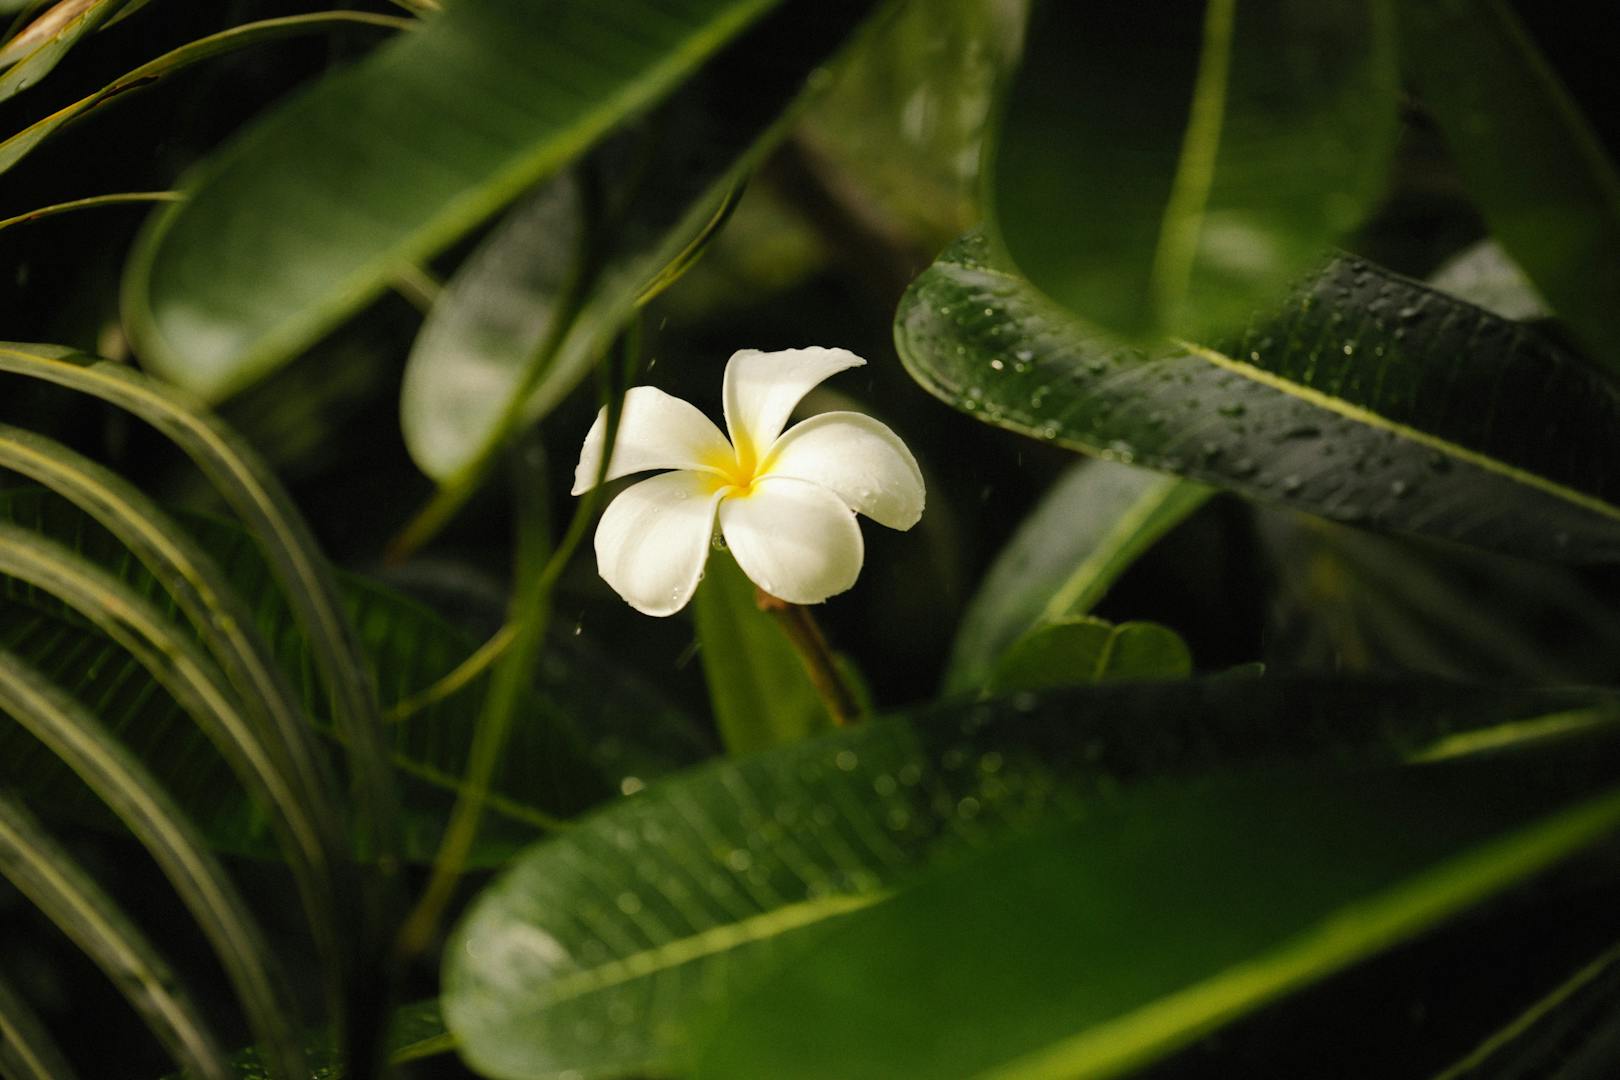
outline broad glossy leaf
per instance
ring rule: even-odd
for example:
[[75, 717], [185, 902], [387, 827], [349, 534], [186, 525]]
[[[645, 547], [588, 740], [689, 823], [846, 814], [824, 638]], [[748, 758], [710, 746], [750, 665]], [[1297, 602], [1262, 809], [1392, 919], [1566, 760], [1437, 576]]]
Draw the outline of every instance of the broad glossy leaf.
[[1620, 178], [1597, 136], [1506, 3], [1436, 0], [1396, 4], [1405, 74], [1439, 124], [1452, 157], [1497, 239], [1530, 276], [1594, 361], [1620, 371]]
[[691, 1065], [694, 1041], [709, 1012], [762, 970], [808, 950], [843, 916], [877, 904], [923, 871], [995, 846], [1018, 830], [1116, 805], [1133, 791], [1170, 789], [1183, 779], [1298, 759], [1369, 765], [1493, 744], [1507, 745], [1600, 722], [1585, 706], [1607, 700], [1601, 693], [1523, 694], [1423, 683], [1373, 685], [1247, 679], [1101, 686], [942, 708], [917, 717], [880, 719], [824, 737], [720, 763], [662, 782], [528, 851], [475, 902], [446, 949], [444, 1006], [447, 1022], [473, 1067], [499, 1077], [591, 1077], [677, 1073]]
[[[153, 768], [221, 850], [261, 856], [273, 851], [267, 823], [177, 706], [114, 644], [56, 604], [8, 581], [0, 589], [0, 638], [79, 696]], [[610, 794], [595, 763], [602, 755], [586, 748], [575, 726], [605, 712], [624, 712], [656, 725], [670, 707], [618, 675], [593, 654], [560, 644], [543, 659], [492, 797], [478, 863], [497, 862], [541, 830]], [[388, 726], [390, 761], [407, 778], [404, 847], [409, 858], [430, 858], [464, 768], [473, 722], [488, 686], [483, 678], [456, 695]], [[420, 605], [356, 578], [344, 578], [346, 599], [387, 701], [402, 700], [430, 685], [471, 653], [478, 643]], [[306, 640], [298, 630], [262, 558], [246, 533], [223, 522], [193, 517], [186, 524], [214, 555], [245, 600], [324, 735], [334, 734]], [[0, 498], [0, 516], [67, 542], [173, 612], [172, 603], [152, 577], [86, 515], [39, 492], [25, 490]], [[99, 820], [92, 802], [26, 735], [7, 724], [0, 731], [0, 772], [33, 803], [77, 819]]]
[[790, 5], [717, 57], [666, 105], [580, 166], [612, 206], [600, 208], [591, 260], [584, 259], [583, 209], [574, 178], [560, 176], [522, 202], [463, 265], [429, 315], [408, 362], [401, 402], [402, 429], [413, 458], [428, 475], [443, 482], [487, 459], [515, 427], [549, 412], [580, 380], [637, 308], [670, 283], [694, 261], [728, 214], [736, 186], [782, 136], [798, 114], [815, 71], [835, 53], [871, 5], [843, 3], [806, 21]]
[[720, 1012], [697, 1076], [901, 1080], [954, 1076], [1063, 1080], [1116, 1076], [1158, 1058], [1228, 1020], [1407, 938], [1620, 829], [1620, 741], [1611, 727], [1598, 738], [1405, 768], [1269, 768], [1239, 773], [1210, 782], [1142, 786], [1077, 820], [1036, 829], [858, 914]]
[[1586, 562], [1620, 556], [1620, 470], [1609, 435], [1620, 428], [1620, 388], [1586, 362], [1521, 324], [1507, 321], [1357, 259], [1340, 257], [1297, 287], [1276, 311], [1218, 348], [1178, 344], [1147, 352], [1107, 345], [1090, 329], [1043, 299], [1023, 280], [989, 264], [986, 241], [971, 234], [948, 250], [912, 285], [895, 316], [896, 345], [911, 374], [931, 393], [991, 423], [1083, 451], [1172, 473], [1347, 523], [1414, 532], [1524, 554]]
[[789, 639], [770, 614], [757, 608], [755, 587], [727, 552], [710, 555], [705, 574], [692, 603], [703, 668], [718, 729], [729, 752], [744, 753], [794, 741], [829, 730], [833, 724]]
[[1077, 464], [1059, 478], [996, 558], [970, 603], [958, 628], [945, 683], [946, 693], [964, 692], [982, 685], [998, 656], [1019, 636], [1040, 623], [1088, 613], [1118, 577], [1166, 533], [1200, 508], [1214, 491], [1206, 486], [1107, 461], [1089, 461]]
[[1035, 627], [1014, 641], [1000, 657], [987, 686], [994, 694], [1120, 680], [1173, 679], [1192, 674], [1192, 657], [1184, 641], [1170, 628], [1150, 622], [1128, 622], [1116, 625], [1096, 618], [1074, 617]]
[[8, 170], [59, 129], [115, 99], [144, 88], [195, 63], [245, 47], [303, 34], [359, 26], [399, 28], [410, 24], [408, 20], [354, 11], [333, 11], [263, 20], [238, 26], [192, 41], [128, 72], [95, 93], [54, 112], [12, 136], [0, 141], [0, 174]]
[[130, 0], [59, 0], [0, 47], [0, 102], [42, 80], [81, 39], [95, 31], [127, 4]]
[[555, 337], [575, 314], [586, 265], [586, 221], [579, 180], [566, 171], [520, 202], [468, 258], [435, 301], [414, 344], [406, 366], [401, 398], [401, 431], [413, 460], [426, 474], [442, 482], [487, 453], [493, 435], [516, 422], [512, 415], [528, 371], [550, 359], [542, 352], [558, 347]]
[[988, 163], [988, 204], [994, 235], [1023, 274], [1050, 296], [1099, 327], [1136, 340], [1226, 332], [1245, 323], [1255, 307], [1319, 261], [1321, 251], [1356, 225], [1381, 195], [1396, 133], [1396, 67], [1387, 6], [1380, 0], [1325, 0], [1304, 5], [1286, 0], [1179, 0], [1130, 14], [1061, 0], [1038, 5], [1033, 12], [1022, 66], [1014, 78]]
[[330, 76], [240, 135], [197, 174], [188, 203], [153, 220], [129, 266], [125, 291], [126, 319], [140, 355], [164, 375], [212, 396], [226, 393], [279, 364], [382, 290], [398, 267], [430, 256], [670, 91], [771, 7], [774, 0], [567, 0], [538, 6], [526, 0], [462, 0], [352, 68]]

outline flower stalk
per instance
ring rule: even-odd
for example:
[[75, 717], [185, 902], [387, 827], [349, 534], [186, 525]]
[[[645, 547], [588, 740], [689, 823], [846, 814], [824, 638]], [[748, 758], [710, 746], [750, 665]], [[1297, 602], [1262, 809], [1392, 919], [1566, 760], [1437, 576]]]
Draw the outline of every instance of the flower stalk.
[[826, 706], [836, 726], [846, 726], [861, 719], [862, 711], [857, 697], [840, 667], [817, 621], [807, 607], [780, 599], [756, 587], [756, 604], [759, 609], [774, 616], [797, 652], [814, 687]]

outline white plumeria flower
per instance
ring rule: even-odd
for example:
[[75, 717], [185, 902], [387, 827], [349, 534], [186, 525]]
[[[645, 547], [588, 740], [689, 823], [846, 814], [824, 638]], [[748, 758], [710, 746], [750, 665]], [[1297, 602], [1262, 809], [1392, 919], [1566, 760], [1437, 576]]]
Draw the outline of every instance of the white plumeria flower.
[[[649, 615], [668, 616], [686, 605], [701, 579], [716, 525], [744, 573], [767, 594], [795, 604], [818, 603], [853, 586], [864, 561], [864, 547], [855, 512], [892, 528], [908, 530], [920, 517], [925, 502], [922, 477], [914, 457], [889, 427], [853, 411], [823, 413], [782, 431], [792, 411], [808, 391], [834, 373], [866, 363], [848, 350], [816, 347], [772, 352], [740, 350], [731, 357], [724, 372], [723, 407], [730, 440], [694, 406], [653, 387], [634, 387], [626, 393], [607, 480], [651, 470], [673, 470], [636, 483], [619, 494], [605, 510], [594, 539], [599, 573], [631, 606]], [[576, 471], [573, 495], [583, 494], [597, 483], [605, 441], [605, 409], [588, 432]]]

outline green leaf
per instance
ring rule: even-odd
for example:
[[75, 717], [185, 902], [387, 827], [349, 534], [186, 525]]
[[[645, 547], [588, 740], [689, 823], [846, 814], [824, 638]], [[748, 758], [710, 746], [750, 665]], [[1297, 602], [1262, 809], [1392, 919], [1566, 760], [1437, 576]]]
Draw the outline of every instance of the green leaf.
[[1078, 617], [1038, 626], [1014, 641], [999, 658], [987, 688], [994, 693], [1042, 689], [1115, 680], [1174, 679], [1192, 674], [1192, 659], [1187, 646], [1173, 630], [1155, 623], [1134, 621], [1115, 625], [1099, 619]]
[[198, 62], [253, 45], [308, 33], [339, 29], [347, 26], [400, 27], [412, 25], [410, 20], [353, 11], [334, 11], [269, 19], [241, 25], [192, 41], [128, 72], [95, 93], [58, 110], [0, 142], [0, 174], [8, 170], [59, 129], [115, 99], [140, 90]]
[[178, 193], [167, 191], [115, 193], [72, 200], [40, 207], [0, 220], [0, 231], [9, 228], [65, 213], [118, 205], [178, 202], [181, 197]]
[[960, 693], [982, 686], [997, 658], [1017, 637], [1041, 623], [1088, 613], [1118, 578], [1161, 537], [1196, 511], [1214, 493], [1206, 486], [1103, 460], [1076, 464], [1059, 479], [1000, 552], [968, 606], [957, 632], [945, 681], [946, 693]]
[[[0, 642], [24, 656], [96, 709], [100, 719], [157, 773], [217, 850], [262, 857], [275, 852], [267, 821], [184, 714], [115, 643], [55, 603], [0, 578]], [[543, 830], [609, 795], [598, 752], [584, 743], [575, 725], [590, 725], [604, 713], [624, 713], [652, 726], [666, 723], [672, 709], [589, 652], [559, 643], [542, 661], [496, 782], [475, 862], [495, 865]], [[489, 686], [485, 675], [457, 693], [386, 727], [389, 762], [406, 778], [402, 834], [406, 858], [431, 859], [448, 805], [460, 788], [473, 723]], [[353, 576], [342, 580], [345, 602], [387, 701], [414, 696], [456, 666], [478, 643], [424, 607]], [[197, 542], [213, 554], [281, 666], [293, 679], [298, 699], [331, 750], [338, 745], [307, 640], [297, 626], [265, 560], [243, 529], [215, 519], [186, 516], [183, 521]], [[91, 561], [108, 568], [177, 621], [178, 613], [156, 578], [84, 514], [37, 491], [13, 491], [0, 498], [0, 518], [69, 544]], [[18, 729], [0, 723], [0, 774], [32, 803], [77, 821], [102, 821], [76, 784]]]
[[381, 719], [374, 687], [352, 626], [343, 613], [333, 577], [308, 528], [278, 480], [243, 441], [190, 398], [119, 364], [109, 363], [62, 346], [0, 343], [0, 371], [59, 385], [112, 404], [153, 426], [188, 456], [248, 527], [274, 572], [291, 609], [312, 645], [311, 654], [330, 697], [331, 708], [353, 771], [362, 849], [386, 855], [395, 846], [394, 780], [385, 763], [381, 743]]
[[701, 659], [717, 726], [728, 751], [737, 755], [795, 741], [832, 729], [832, 721], [785, 632], [756, 604], [756, 588], [728, 553], [713, 553], [692, 604]]
[[188, 202], [153, 219], [127, 269], [125, 317], [140, 356], [165, 376], [214, 397], [228, 392], [274, 368], [381, 291], [399, 268], [437, 252], [634, 115], [667, 95], [695, 69], [775, 5], [772, 0], [685, 0], [673, 5], [637, 0], [563, 0], [538, 7], [527, 0], [463, 0], [353, 67], [329, 77], [239, 136], [198, 173]]
[[4, 977], [0, 975], [0, 1074], [15, 1080], [77, 1080], [77, 1074], [67, 1063], [63, 1053], [51, 1037], [40, 1019]]
[[1594, 361], [1620, 371], [1620, 178], [1594, 132], [1506, 3], [1438, 0], [1426, 4], [1396, 3], [1405, 73], [1438, 123], [1450, 153], [1495, 237], [1530, 276]]
[[1294, 668], [1332, 667], [1343, 671], [1416, 671], [1451, 678], [1525, 681], [1550, 685], [1596, 685], [1620, 680], [1620, 629], [1611, 606], [1593, 592], [1591, 581], [1572, 568], [1408, 538], [1382, 536], [1300, 516], [1268, 514], [1258, 517], [1259, 532], [1277, 579], [1275, 648], [1278, 661]]
[[246, 1014], [256, 1038], [269, 1048], [278, 1070], [289, 1077], [301, 1074], [302, 1056], [293, 1033], [294, 1001], [264, 934], [222, 867], [209, 853], [198, 832], [151, 775], [85, 707], [10, 653], [0, 650], [0, 708], [80, 776], [151, 855], [219, 959]]
[[[229, 1071], [219, 1045], [169, 966], [145, 936], [79, 864], [39, 826], [32, 815], [0, 791], [0, 873], [100, 967], [175, 1059], [201, 1077], [225, 1077]], [[0, 1054], [11, 1040], [0, 1018]], [[5, 989], [0, 985], [0, 1012], [4, 1011]]]
[[[1282, 767], [1239, 772], [1210, 782], [1141, 786], [1100, 811], [1018, 837], [853, 917], [721, 1012], [697, 1076], [906, 1080], [944, 1075], [1063, 1080], [1116, 1076], [1163, 1056], [1214, 1027], [1422, 931], [1620, 829], [1615, 730], [1596, 737], [1422, 766], [1351, 769]], [[1595, 754], [1602, 764], [1583, 768], [1583, 755]]]
[[1530, 1080], [1533, 1076], [1572, 1080], [1611, 1074], [1620, 1063], [1620, 1048], [1614, 1036], [1620, 1020], [1620, 945], [1592, 959], [1442, 1073], [1432, 1080]]
[[[517, 425], [542, 417], [572, 390], [637, 307], [669, 285], [696, 259], [727, 217], [742, 179], [785, 134], [806, 99], [809, 78], [843, 43], [867, 9], [855, 3], [805, 22], [790, 9], [765, 21], [740, 42], [717, 57], [660, 109], [628, 134], [608, 143], [578, 170], [610, 206], [597, 208], [593, 235], [586, 240], [577, 179], [560, 176], [521, 202], [461, 267], [428, 317], [408, 362], [401, 402], [402, 426], [411, 455], [428, 475], [446, 484], [466, 483]], [[583, 290], [573, 303], [564, 302], [573, 287]]]
[[1347, 523], [1412, 532], [1540, 557], [1592, 561], [1620, 555], [1620, 469], [1612, 468], [1608, 433], [1620, 428], [1620, 390], [1602, 373], [1527, 327], [1494, 316], [1357, 259], [1337, 258], [1236, 339], [1216, 348], [1184, 344], [1144, 352], [1104, 344], [1093, 331], [1044, 300], [1025, 282], [988, 264], [985, 240], [972, 234], [949, 249], [912, 284], [895, 317], [896, 345], [912, 376], [936, 396], [991, 423], [1083, 451], [1172, 473]]
[[1381, 195], [1397, 129], [1395, 60], [1387, 7], [1381, 0], [1330, 0], [1304, 5], [1285, 0], [1182, 0], [1129, 18], [1085, 4], [1049, 2], [1036, 7], [989, 160], [988, 207], [995, 236], [1017, 267], [1045, 293], [1102, 328], [1136, 340], [1226, 332], [1245, 323], [1255, 308], [1320, 261], [1322, 251], [1356, 225]]
[[401, 395], [401, 429], [409, 453], [423, 472], [442, 483], [469, 463], [487, 456], [495, 439], [510, 433], [513, 398], [529, 383], [528, 371], [550, 360], [563, 327], [574, 318], [586, 270], [586, 221], [579, 180], [571, 171], [560, 175], [520, 202], [460, 267], [431, 308], [407, 360]]
[[1270, 679], [1104, 685], [941, 708], [917, 717], [876, 720], [823, 737], [708, 766], [653, 786], [525, 853], [476, 900], [447, 946], [443, 998], [447, 1023], [472, 1067], [499, 1077], [669, 1075], [690, 1067], [696, 1039], [713, 1008], [734, 1005], [760, 972], [806, 954], [841, 917], [878, 904], [921, 873], [994, 846], [1034, 825], [1102, 812], [1141, 791], [1173, 791], [1184, 778], [1290, 761], [1335, 761], [1345, 768], [1523, 744], [1604, 722], [1607, 694], [1524, 694], [1427, 683], [1351, 684]]
[[0, 102], [41, 81], [79, 41], [97, 29], [130, 0], [60, 0], [0, 46]]

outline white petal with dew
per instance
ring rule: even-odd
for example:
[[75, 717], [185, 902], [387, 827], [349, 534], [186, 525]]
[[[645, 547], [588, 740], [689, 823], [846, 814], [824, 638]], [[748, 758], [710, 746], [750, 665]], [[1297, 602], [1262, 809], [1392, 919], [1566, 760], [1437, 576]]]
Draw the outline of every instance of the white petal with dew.
[[839, 371], [864, 365], [866, 361], [845, 349], [812, 347], [767, 353], [756, 350], [738, 350], [729, 360], [724, 373], [723, 404], [728, 432], [740, 451], [747, 444], [759, 455], [779, 436], [794, 408], [812, 388]]
[[765, 461], [769, 476], [792, 477], [816, 483], [833, 491], [851, 508], [890, 528], [908, 530], [920, 519], [926, 497], [921, 472], [911, 452], [890, 428], [867, 415], [850, 412], [835, 412], [816, 415], [790, 428], [773, 446]]
[[863, 539], [854, 515], [839, 496], [825, 487], [785, 476], [758, 479], [750, 496], [725, 499], [719, 510], [720, 529], [739, 566], [752, 581], [769, 594], [792, 603], [805, 604], [818, 603], [853, 586], [864, 561]]
[[604, 512], [594, 537], [599, 574], [631, 606], [649, 615], [668, 616], [686, 605], [700, 580], [711, 545], [716, 503], [722, 498], [707, 474], [679, 471], [656, 476], [634, 484], [615, 497]]
[[[729, 460], [733, 452], [717, 426], [693, 405], [653, 387], [641, 386], [626, 391], [613, 455], [605, 481], [653, 469], [687, 469], [717, 473], [713, 463], [717, 459]], [[587, 435], [576, 470], [572, 494], [579, 495], [595, 486], [604, 448], [606, 411], [601, 411]]]

